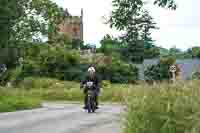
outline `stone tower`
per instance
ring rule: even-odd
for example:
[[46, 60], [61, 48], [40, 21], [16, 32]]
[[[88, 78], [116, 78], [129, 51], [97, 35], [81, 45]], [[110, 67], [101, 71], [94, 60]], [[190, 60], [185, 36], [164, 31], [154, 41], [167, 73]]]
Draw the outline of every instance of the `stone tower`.
[[81, 16], [73, 16], [69, 13], [67, 9], [65, 11], [65, 18], [64, 22], [59, 25], [60, 33], [62, 33], [68, 37], [70, 41], [75, 40], [73, 39], [83, 41], [83, 9], [81, 9]]

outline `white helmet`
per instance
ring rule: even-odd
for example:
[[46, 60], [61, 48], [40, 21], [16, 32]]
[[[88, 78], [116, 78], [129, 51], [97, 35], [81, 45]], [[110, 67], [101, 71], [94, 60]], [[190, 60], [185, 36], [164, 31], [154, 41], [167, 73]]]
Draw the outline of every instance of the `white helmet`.
[[96, 71], [94, 67], [90, 67], [89, 69], [88, 67], [88, 72], [95, 73]]

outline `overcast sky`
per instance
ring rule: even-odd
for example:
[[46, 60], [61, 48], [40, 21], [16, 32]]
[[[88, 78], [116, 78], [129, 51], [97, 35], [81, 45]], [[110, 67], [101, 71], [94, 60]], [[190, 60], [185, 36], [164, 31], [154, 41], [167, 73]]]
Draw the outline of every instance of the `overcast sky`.
[[[177, 11], [172, 11], [165, 9], [159, 8], [149, 3], [147, 7], [154, 18], [157, 24], [160, 29], [152, 32], [152, 36], [157, 46], [161, 46], [167, 48], [175, 46], [184, 50], [190, 47], [195, 46], [200, 46], [200, 9], [199, 4], [200, 6], [200, 0], [176, 0], [178, 5]], [[120, 35], [120, 32], [109, 28], [109, 26], [104, 24], [103, 16], [109, 16], [112, 9], [112, 3], [111, 5], [112, 0], [54, 0], [56, 3], [64, 8], [68, 8], [69, 12], [73, 15], [81, 15], [81, 7], [84, 11], [84, 41], [87, 43], [99, 44], [99, 42], [105, 34], [111, 34], [114, 36]]]

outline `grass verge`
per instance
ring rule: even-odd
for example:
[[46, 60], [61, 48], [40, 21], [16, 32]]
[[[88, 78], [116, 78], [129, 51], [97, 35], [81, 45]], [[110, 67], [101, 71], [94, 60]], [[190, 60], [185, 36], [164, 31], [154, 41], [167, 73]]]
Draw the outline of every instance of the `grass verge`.
[[[1, 88], [0, 91], [0, 112], [10, 112], [20, 110], [32, 109], [41, 107], [41, 102], [40, 98], [36, 97], [32, 97], [28, 95], [26, 95], [26, 92], [24, 92], [20, 90], [20, 91], [16, 89], [8, 90], [7, 89], [9, 88]], [[9, 89], [11, 89], [10, 87]]]
[[173, 85], [163, 84], [155, 86], [144, 88], [146, 87], [141, 86], [137, 88], [132, 88], [131, 92], [127, 99], [127, 111], [125, 115], [124, 127], [124, 133], [200, 133], [200, 90], [199, 85], [200, 87], [200, 81], [190, 81], [183, 83], [183, 82]]

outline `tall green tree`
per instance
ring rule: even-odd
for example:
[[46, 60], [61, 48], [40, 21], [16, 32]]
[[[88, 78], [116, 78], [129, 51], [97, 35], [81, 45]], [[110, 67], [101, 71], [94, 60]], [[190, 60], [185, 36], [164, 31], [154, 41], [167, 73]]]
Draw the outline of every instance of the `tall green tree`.
[[50, 0], [11, 0], [13, 1], [5, 0], [1, 0], [0, 7], [0, 27], [3, 29], [0, 34], [1, 34], [5, 35], [1, 37], [4, 42], [2, 42], [1, 41], [1, 46], [5, 46], [6, 44], [5, 42], [14, 41], [33, 41], [33, 38], [39, 38], [42, 36], [47, 36], [51, 39], [52, 36], [55, 36], [58, 29], [57, 25], [63, 20], [64, 16], [64, 12], [62, 8], [58, 7], [59, 6]]
[[144, 22], [143, 26], [144, 24], [143, 28], [145, 29], [142, 29], [142, 37], [144, 44], [144, 58], [155, 58], [159, 57], [160, 53], [160, 52], [159, 48], [154, 45], [154, 41], [151, 36], [151, 30], [153, 29], [157, 29], [156, 24], [153, 19], [152, 16], [151, 17], [148, 11], [144, 11], [143, 15], [142, 13], [143, 24]]
[[133, 62], [142, 62], [144, 58], [144, 44], [148, 45], [149, 44], [153, 42], [150, 36], [151, 34], [150, 30], [156, 28], [154, 21], [153, 23], [153, 18], [149, 15], [148, 11], [145, 10], [143, 5], [144, 5], [143, 1], [139, 0], [131, 0], [133, 1], [127, 0], [114, 0], [113, 3], [114, 10], [113, 8], [112, 14], [109, 21], [111, 27], [114, 27], [121, 31], [124, 31], [125, 33], [122, 37], [123, 42], [128, 45], [127, 55], [126, 56]]
[[[142, 0], [113, 0], [112, 3], [114, 9], [113, 10], [110, 18], [109, 21], [111, 27], [114, 27], [121, 31], [124, 31], [125, 33], [122, 39], [127, 45], [128, 43], [128, 48], [127, 52], [125, 52], [132, 62], [139, 62], [143, 61], [145, 49], [144, 51], [144, 45], [149, 47], [154, 45], [148, 45], [147, 43], [151, 44], [152, 41], [150, 37], [150, 29], [155, 28], [153, 21], [149, 14], [143, 7], [144, 4]], [[161, 7], [170, 9], [175, 10], [177, 6], [174, 0], [154, 0], [154, 4]], [[154, 49], [147, 50], [147, 53], [154, 54], [156, 54], [152, 56], [158, 56], [159, 54], [159, 49], [158, 49], [154, 47]], [[146, 25], [150, 25], [147, 28]], [[143, 33], [143, 35], [140, 34]]]
[[10, 38], [13, 33], [13, 29], [12, 28], [15, 24], [17, 19], [22, 15], [22, 10], [19, 6], [21, 2], [17, 2], [16, 0], [8, 1], [10, 0], [1, 0], [0, 3], [0, 47], [3, 48], [7, 45]]

